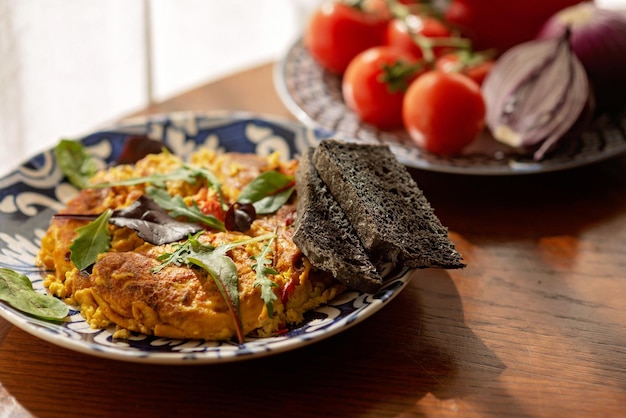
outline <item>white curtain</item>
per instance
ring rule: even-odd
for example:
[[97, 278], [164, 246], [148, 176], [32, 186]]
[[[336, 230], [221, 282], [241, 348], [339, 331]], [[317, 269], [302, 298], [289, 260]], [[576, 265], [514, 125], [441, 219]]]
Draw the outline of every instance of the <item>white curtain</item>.
[[52, 0], [0, 0], [0, 176], [7, 173], [25, 159], [55, 144], [62, 137], [76, 137], [102, 126], [143, 107], [153, 100], [158, 101], [235, 71], [278, 58], [301, 33], [305, 19], [319, 0]]

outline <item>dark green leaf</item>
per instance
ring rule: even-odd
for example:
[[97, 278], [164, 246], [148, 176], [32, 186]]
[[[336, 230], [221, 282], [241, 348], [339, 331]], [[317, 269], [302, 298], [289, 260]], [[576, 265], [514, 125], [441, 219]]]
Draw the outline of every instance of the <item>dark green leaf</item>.
[[175, 180], [182, 181], [192, 184], [195, 184], [196, 180], [196, 175], [194, 171], [190, 170], [185, 166], [182, 166], [167, 174], [157, 173], [148, 176], [132, 178], [118, 181], [93, 184], [89, 187], [96, 188], [101, 188], [121, 186], [131, 186], [149, 183], [162, 188], [166, 186], [166, 182]]
[[107, 251], [110, 247], [111, 238], [108, 229], [108, 223], [113, 211], [108, 209], [93, 221], [86, 225], [77, 229], [78, 236], [72, 242], [69, 248], [71, 252], [70, 259], [75, 266], [80, 270], [85, 270], [95, 262], [98, 255]]
[[30, 281], [26, 276], [9, 269], [4, 268], [0, 268], [0, 300], [4, 301], [16, 309], [44, 320], [60, 320], [66, 317], [69, 311], [67, 305], [60, 300], [50, 296], [38, 293], [34, 290]]
[[275, 235], [263, 248], [262, 252], [258, 256], [253, 257], [257, 262], [251, 266], [256, 273], [256, 279], [254, 283], [254, 287], [261, 287], [261, 297], [265, 303], [266, 309], [269, 317], [273, 317], [273, 303], [277, 298], [277, 297], [273, 290], [278, 285], [267, 276], [278, 274], [276, 270], [272, 268], [272, 260], [268, 258], [268, 257], [271, 252], [271, 246], [275, 238]]
[[61, 170], [72, 184], [79, 188], [84, 188], [88, 186], [90, 178], [97, 172], [97, 166], [95, 160], [87, 154], [84, 147], [81, 142], [66, 139], [62, 139], [55, 148], [55, 156]]
[[295, 188], [296, 187], [290, 187], [278, 193], [267, 196], [253, 203], [255, 209], [257, 214], [270, 214], [275, 212], [287, 202], [291, 196]]
[[181, 216], [186, 218], [190, 221], [200, 223], [219, 231], [224, 231], [225, 229], [223, 222], [211, 215], [204, 214], [195, 204], [192, 206], [188, 206], [184, 201], [181, 196], [172, 197], [167, 191], [153, 187], [148, 187], [146, 190], [146, 194], [152, 198], [159, 206], [168, 211], [170, 211], [170, 216], [175, 217]]
[[[259, 201], [264, 198], [279, 194], [293, 187], [295, 179], [292, 177], [276, 171], [268, 171], [259, 175], [248, 184], [242, 190], [238, 199], [239, 203], [254, 203]], [[269, 207], [274, 207], [274, 205], [264, 205], [260, 208]], [[272, 213], [270, 212], [260, 212], [257, 209], [257, 213]]]
[[237, 267], [231, 258], [224, 254], [228, 251], [223, 247], [217, 247], [213, 252], [196, 252], [187, 256], [187, 260], [191, 263], [207, 271], [214, 280], [222, 296], [227, 303], [235, 321], [237, 336], [240, 343], [243, 343], [244, 338], [239, 305], [238, 278]]

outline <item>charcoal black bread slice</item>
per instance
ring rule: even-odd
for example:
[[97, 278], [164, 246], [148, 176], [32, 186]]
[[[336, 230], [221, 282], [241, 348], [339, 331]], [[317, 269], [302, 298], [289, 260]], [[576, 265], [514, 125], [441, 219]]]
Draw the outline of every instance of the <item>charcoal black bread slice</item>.
[[297, 215], [294, 224], [295, 229], [293, 237], [294, 242], [314, 267], [329, 272], [348, 287], [370, 293], [377, 291], [382, 286], [382, 278], [370, 260], [354, 229], [345, 216], [338, 203], [329, 192], [312, 163], [313, 148], [311, 148], [302, 155], [296, 174], [296, 191], [298, 196]]
[[372, 260], [377, 266], [382, 261], [401, 263], [408, 267], [421, 268], [436, 267], [450, 269], [464, 267], [461, 256], [449, 238], [447, 228], [443, 226], [425, 197], [404, 166], [398, 162], [388, 146], [346, 142], [335, 140], [325, 140], [318, 143], [313, 156], [313, 162], [321, 178], [340, 205], [369, 254], [381, 258]]

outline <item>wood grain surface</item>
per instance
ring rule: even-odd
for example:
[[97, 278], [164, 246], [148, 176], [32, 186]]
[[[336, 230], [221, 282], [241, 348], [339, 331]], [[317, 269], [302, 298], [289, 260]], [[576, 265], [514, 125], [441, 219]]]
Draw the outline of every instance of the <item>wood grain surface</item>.
[[[467, 269], [453, 271], [417, 270], [406, 289], [377, 314], [337, 336], [294, 351], [255, 360], [208, 366], [161, 366], [119, 362], [80, 354], [43, 342], [0, 319], [0, 417], [325, 417], [626, 417], [626, 155], [601, 163], [562, 172], [509, 177], [479, 177], [411, 171], [468, 263]], [[184, 110], [245, 110], [293, 118], [277, 97], [272, 82], [271, 63], [199, 88], [139, 112], [145, 114]]]

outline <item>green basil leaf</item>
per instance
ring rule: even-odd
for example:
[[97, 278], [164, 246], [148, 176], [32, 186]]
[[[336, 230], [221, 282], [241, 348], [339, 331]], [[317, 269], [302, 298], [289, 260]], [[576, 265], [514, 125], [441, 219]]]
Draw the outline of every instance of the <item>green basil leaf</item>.
[[5, 268], [0, 268], [0, 299], [16, 309], [41, 319], [48, 320], [60, 320], [66, 317], [70, 311], [67, 305], [57, 298], [39, 293], [34, 290], [30, 281], [27, 276]]
[[294, 177], [275, 171], [268, 171], [261, 174], [254, 179], [243, 188], [238, 199], [239, 203], [254, 203], [266, 197], [278, 194], [291, 187], [294, 185]]
[[97, 165], [95, 161], [85, 150], [84, 146], [80, 142], [66, 139], [62, 139], [57, 145], [54, 150], [57, 163], [63, 173], [68, 179], [70, 183], [81, 189], [87, 187], [90, 179], [97, 171]]
[[276, 194], [270, 195], [260, 199], [254, 202], [253, 205], [257, 214], [270, 214], [275, 212], [287, 202], [295, 189], [295, 187], [291, 187]]
[[86, 225], [77, 229], [78, 236], [74, 239], [69, 247], [71, 252], [70, 259], [75, 266], [80, 270], [84, 270], [95, 263], [98, 255], [107, 251], [110, 247], [111, 238], [108, 229], [108, 223], [113, 211], [108, 209], [93, 221]]

